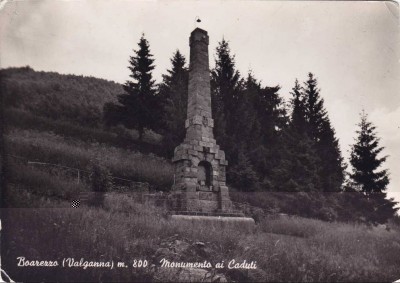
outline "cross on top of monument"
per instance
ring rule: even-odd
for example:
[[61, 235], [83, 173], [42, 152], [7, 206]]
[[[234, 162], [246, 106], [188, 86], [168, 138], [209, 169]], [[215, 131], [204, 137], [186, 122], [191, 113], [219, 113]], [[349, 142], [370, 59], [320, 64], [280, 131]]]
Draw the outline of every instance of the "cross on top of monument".
[[200, 16], [196, 16], [195, 21], [195, 28], [199, 27], [200, 23], [201, 23], [201, 19], [198, 17]]

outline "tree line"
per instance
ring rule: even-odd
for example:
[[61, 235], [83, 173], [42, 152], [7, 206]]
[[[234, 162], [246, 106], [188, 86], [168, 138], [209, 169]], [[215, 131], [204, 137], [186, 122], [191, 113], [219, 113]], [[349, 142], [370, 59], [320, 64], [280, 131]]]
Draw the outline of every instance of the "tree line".
[[[379, 155], [383, 149], [380, 145], [373, 124], [369, 122], [366, 112], [361, 114], [356, 140], [353, 146], [350, 159], [351, 173], [347, 173], [337, 137], [324, 104], [317, 78], [313, 73], [309, 73], [304, 82], [294, 81], [290, 101], [286, 102], [279, 93], [280, 86], [263, 86], [252, 72], [243, 76], [235, 67], [235, 56], [231, 54], [228, 41], [223, 39], [217, 46], [215, 65], [210, 74], [214, 134], [217, 142], [225, 152], [228, 161], [227, 180], [229, 185], [239, 191], [254, 192], [264, 191], [273, 192], [300, 192], [319, 193], [318, 202], [323, 202], [324, 193], [347, 193], [347, 200], [355, 200], [342, 205], [353, 205], [349, 209], [354, 209], [359, 216], [377, 222], [383, 222], [396, 213], [395, 201], [386, 198], [386, 192], [389, 182], [388, 171], [380, 169], [387, 158]], [[174, 148], [183, 141], [185, 134], [185, 125], [188, 90], [188, 69], [186, 59], [177, 49], [171, 59], [171, 66], [163, 76], [161, 84], [156, 84], [151, 73], [155, 67], [149, 44], [143, 34], [129, 61], [130, 79], [123, 86], [124, 92], [117, 96], [117, 103], [111, 102], [104, 105], [104, 121], [106, 125], [121, 124], [128, 128], [138, 130], [140, 140], [148, 128], [164, 135], [162, 146], [166, 156], [172, 157]]]

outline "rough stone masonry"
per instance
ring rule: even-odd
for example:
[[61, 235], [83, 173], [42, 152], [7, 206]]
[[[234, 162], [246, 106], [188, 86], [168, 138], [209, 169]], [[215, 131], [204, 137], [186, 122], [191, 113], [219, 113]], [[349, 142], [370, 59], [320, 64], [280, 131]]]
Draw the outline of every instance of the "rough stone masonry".
[[226, 185], [226, 167], [228, 163], [225, 159], [225, 153], [219, 148], [214, 137], [213, 132], [214, 120], [212, 119], [211, 104], [209, 61], [208, 50], [209, 39], [207, 31], [197, 28], [191, 32], [190, 41], [190, 59], [189, 74], [188, 97], [187, 118], [185, 122], [186, 132], [186, 136], [182, 144], [175, 148], [173, 161], [175, 166], [175, 175], [173, 188], [174, 194], [177, 198], [176, 210], [180, 211], [197, 212], [227, 212], [231, 210], [232, 204], [229, 198], [228, 188]]

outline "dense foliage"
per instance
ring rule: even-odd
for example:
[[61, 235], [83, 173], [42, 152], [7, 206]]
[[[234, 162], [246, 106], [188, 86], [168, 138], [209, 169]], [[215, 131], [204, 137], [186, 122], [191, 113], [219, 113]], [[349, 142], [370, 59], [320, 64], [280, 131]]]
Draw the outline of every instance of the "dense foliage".
[[38, 72], [29, 67], [23, 67], [21, 68], [10, 68], [1, 70], [0, 74], [2, 81], [1, 86], [1, 90], [6, 108], [16, 108], [28, 111], [39, 116], [46, 117], [55, 120], [66, 120], [74, 123], [92, 126], [97, 126], [102, 123], [103, 109], [104, 104], [110, 102], [114, 102], [117, 94], [122, 91], [121, 85], [107, 80], [90, 77], [86, 77], [74, 75], [63, 75], [52, 72]]

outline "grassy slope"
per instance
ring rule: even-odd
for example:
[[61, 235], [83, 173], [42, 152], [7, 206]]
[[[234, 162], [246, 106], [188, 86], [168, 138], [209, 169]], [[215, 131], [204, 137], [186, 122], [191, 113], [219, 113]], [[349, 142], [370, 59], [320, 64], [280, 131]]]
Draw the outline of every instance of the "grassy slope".
[[134, 181], [149, 182], [157, 189], [164, 189], [169, 188], [172, 184], [172, 180], [173, 172], [171, 163], [163, 158], [153, 155], [148, 155], [94, 142], [83, 142], [79, 140], [61, 136], [50, 132], [42, 132], [31, 130], [24, 130], [14, 129], [7, 134], [6, 138], [7, 152], [30, 160], [62, 165], [77, 168], [83, 170], [88, 170], [91, 162], [100, 162], [107, 166], [114, 176], [126, 178]]

